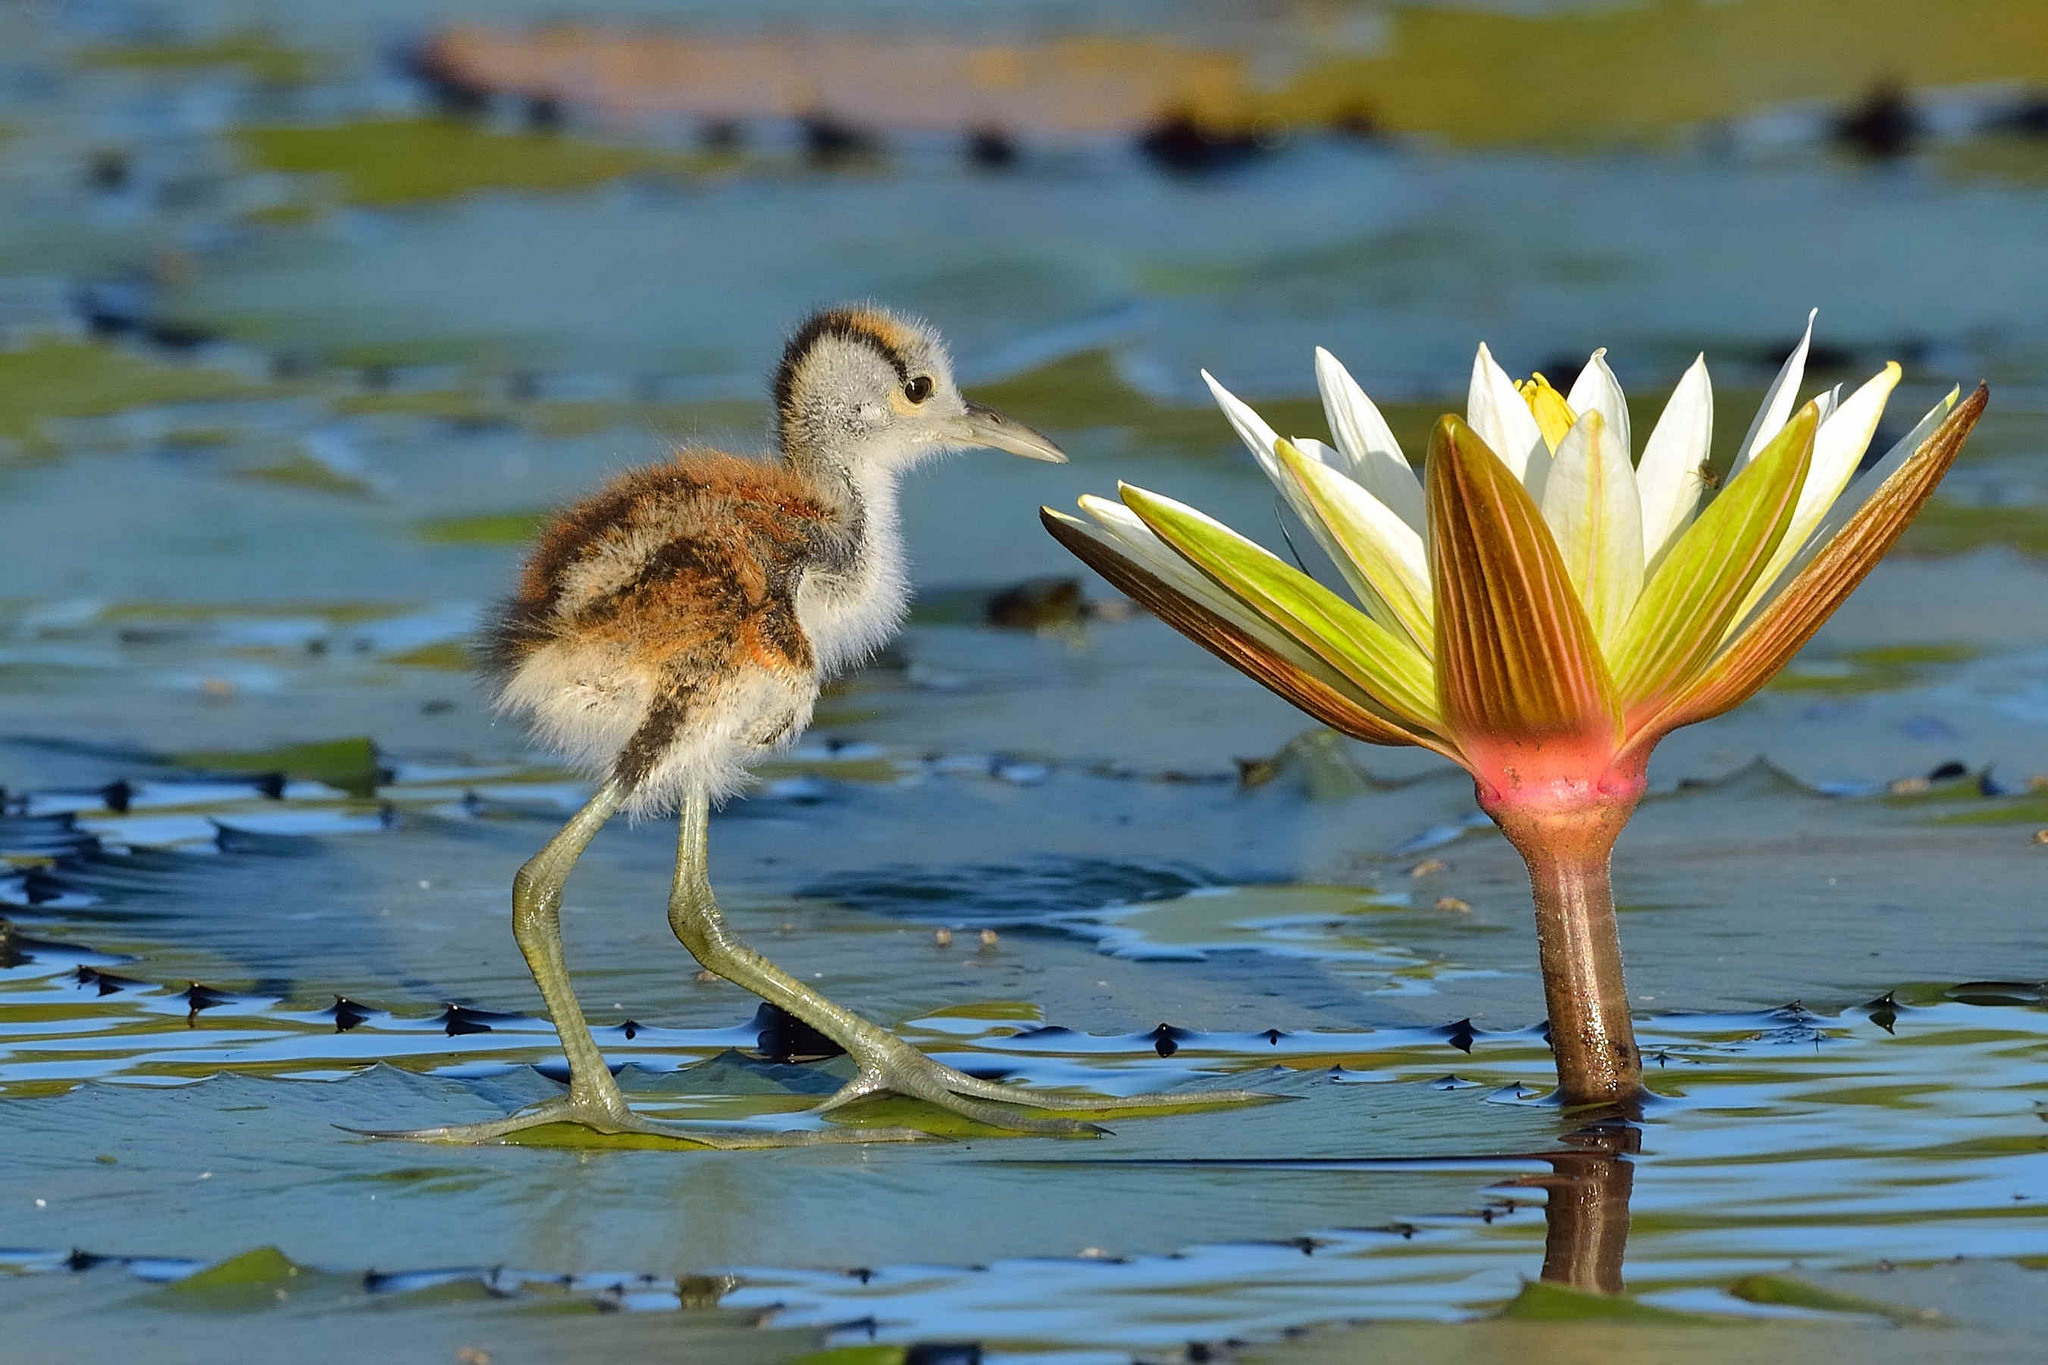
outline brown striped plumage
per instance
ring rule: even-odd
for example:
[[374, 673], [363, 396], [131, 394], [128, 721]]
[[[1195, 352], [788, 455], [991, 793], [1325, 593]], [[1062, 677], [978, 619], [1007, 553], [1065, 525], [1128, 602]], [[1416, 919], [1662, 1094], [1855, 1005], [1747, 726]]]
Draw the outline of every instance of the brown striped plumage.
[[788, 344], [773, 383], [779, 460], [746, 459], [714, 450], [684, 450], [661, 464], [627, 473], [553, 519], [527, 560], [517, 590], [486, 629], [483, 666], [501, 708], [528, 715], [539, 737], [596, 776], [613, 778], [629, 791], [628, 808], [644, 814], [669, 807], [695, 786], [722, 798], [741, 784], [750, 761], [804, 729], [823, 676], [865, 656], [895, 629], [908, 597], [894, 503], [899, 473], [932, 453], [978, 441], [975, 423], [1034, 454], [1052, 449], [1043, 440], [965, 402], [954, 387], [943, 346], [930, 330], [872, 308], [826, 310], [807, 321]]
[[[730, 697], [734, 676], [753, 670], [780, 681], [789, 701], [789, 715], [759, 742], [774, 743], [797, 725], [816, 689], [816, 657], [798, 619], [797, 591], [806, 570], [847, 534], [842, 508], [835, 510], [795, 468], [700, 449], [680, 452], [667, 463], [630, 472], [556, 518], [543, 534], [487, 641], [487, 671], [506, 695], [527, 664], [550, 655], [558, 666], [547, 674], [597, 698], [626, 689], [640, 704], [639, 722], [612, 756], [611, 773], [633, 785], [645, 781], [700, 707]], [[556, 722], [553, 737], [589, 762], [606, 757], [578, 739], [574, 723]], [[604, 748], [619, 739], [614, 726], [602, 729]], [[721, 788], [736, 775], [721, 773]]]

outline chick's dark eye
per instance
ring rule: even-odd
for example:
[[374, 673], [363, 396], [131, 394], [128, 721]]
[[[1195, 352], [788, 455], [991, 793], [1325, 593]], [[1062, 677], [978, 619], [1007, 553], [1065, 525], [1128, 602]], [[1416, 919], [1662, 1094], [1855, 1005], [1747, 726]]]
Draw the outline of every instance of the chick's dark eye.
[[903, 390], [907, 399], [914, 404], [921, 404], [931, 396], [933, 389], [933, 383], [930, 377], [920, 375], [906, 382]]

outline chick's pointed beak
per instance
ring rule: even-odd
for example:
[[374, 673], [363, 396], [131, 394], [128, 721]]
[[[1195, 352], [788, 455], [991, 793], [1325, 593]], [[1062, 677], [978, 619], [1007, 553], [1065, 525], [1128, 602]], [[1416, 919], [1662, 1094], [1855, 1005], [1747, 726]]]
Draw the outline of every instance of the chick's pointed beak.
[[963, 445], [992, 448], [1035, 460], [1053, 463], [1067, 463], [1067, 457], [1055, 443], [1035, 430], [977, 402], [967, 399], [965, 413], [953, 421], [951, 434]]

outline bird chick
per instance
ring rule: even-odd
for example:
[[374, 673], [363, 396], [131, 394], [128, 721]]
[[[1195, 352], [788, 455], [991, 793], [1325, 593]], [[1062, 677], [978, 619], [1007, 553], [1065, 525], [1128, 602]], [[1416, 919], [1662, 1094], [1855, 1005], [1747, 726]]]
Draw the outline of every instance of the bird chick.
[[[487, 636], [486, 671], [502, 708], [528, 718], [536, 734], [596, 777], [597, 793], [514, 878], [514, 933], [560, 1034], [570, 1071], [569, 1093], [498, 1121], [381, 1135], [447, 1142], [487, 1141], [545, 1123], [576, 1122], [605, 1133], [654, 1133], [723, 1148], [922, 1138], [914, 1129], [816, 1128], [787, 1133], [721, 1131], [654, 1121], [630, 1111], [581, 1015], [563, 958], [559, 919], [562, 884], [589, 841], [614, 813], [680, 810], [678, 857], [669, 903], [670, 928], [703, 967], [769, 1001], [835, 1041], [856, 1061], [856, 1076], [819, 1107], [822, 1112], [886, 1091], [915, 1097], [1001, 1128], [1064, 1133], [1099, 1131], [1080, 1119], [1024, 1116], [1017, 1107], [1082, 1110], [1142, 1104], [1148, 1096], [1103, 1100], [1023, 1091], [947, 1068], [801, 982], [740, 941], [726, 925], [707, 878], [709, 806], [738, 787], [759, 757], [789, 743], [807, 726], [822, 679], [865, 658], [900, 626], [909, 594], [896, 506], [904, 471], [942, 451], [982, 445], [1053, 463], [1065, 458], [1048, 439], [960, 395], [941, 339], [927, 326], [875, 308], [838, 308], [811, 317], [790, 340], [773, 382], [777, 458], [766, 462], [700, 449], [625, 475], [560, 515], [545, 531]], [[1238, 1103], [1244, 1095], [1211, 1091], [1205, 1102]]]
[[666, 463], [628, 473], [551, 523], [488, 637], [487, 670], [502, 709], [527, 716], [540, 739], [585, 769], [621, 785], [636, 816], [671, 811], [695, 788], [721, 800], [744, 782], [747, 765], [804, 730], [822, 680], [865, 659], [900, 626], [910, 594], [898, 514], [898, 484], [903, 472], [944, 451], [984, 445], [1043, 460], [1065, 459], [1049, 440], [960, 395], [941, 339], [924, 325], [874, 309], [835, 309], [812, 316], [789, 343], [773, 383], [779, 461], [756, 461], [712, 450], [683, 451]]

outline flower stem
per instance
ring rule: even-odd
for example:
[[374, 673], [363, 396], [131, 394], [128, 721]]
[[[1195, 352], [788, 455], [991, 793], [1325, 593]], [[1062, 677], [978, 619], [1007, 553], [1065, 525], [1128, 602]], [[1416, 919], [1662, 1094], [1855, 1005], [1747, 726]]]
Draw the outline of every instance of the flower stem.
[[1611, 889], [1610, 856], [1613, 843], [1634, 808], [1631, 801], [1564, 810], [1495, 809], [1490, 812], [1524, 858], [1531, 881], [1551, 1043], [1558, 1071], [1561, 1100], [1568, 1105], [1629, 1103], [1641, 1094], [1641, 1062], [1630, 1019]]

